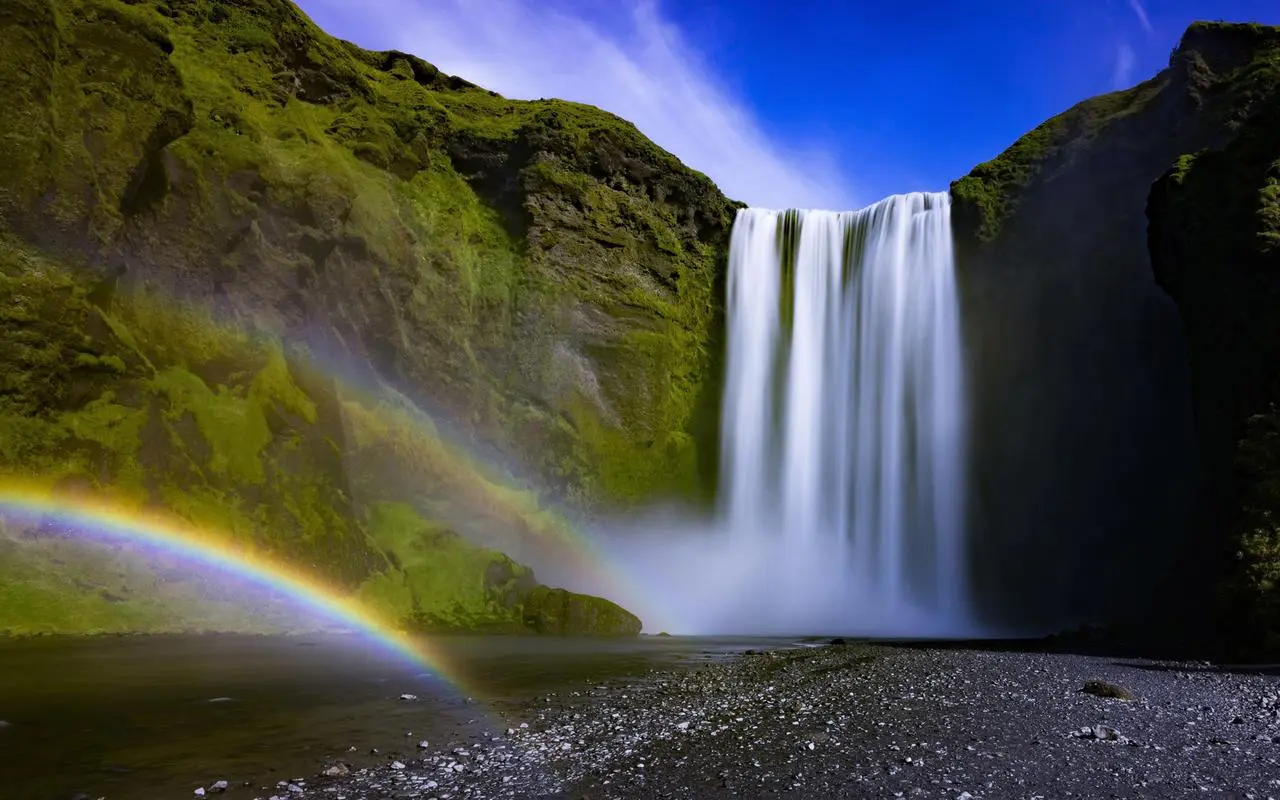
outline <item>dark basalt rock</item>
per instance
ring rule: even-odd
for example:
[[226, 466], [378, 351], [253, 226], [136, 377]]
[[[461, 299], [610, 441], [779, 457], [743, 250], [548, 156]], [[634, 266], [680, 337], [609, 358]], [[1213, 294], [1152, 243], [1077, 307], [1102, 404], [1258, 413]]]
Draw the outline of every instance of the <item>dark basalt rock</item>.
[[1280, 656], [1280, 600], [1275, 589], [1280, 577], [1280, 351], [1280, 189], [1280, 31], [1272, 30], [1273, 50], [1250, 67], [1240, 84], [1252, 99], [1251, 114], [1241, 114], [1226, 146], [1183, 157], [1152, 187], [1148, 208], [1150, 250], [1156, 277], [1178, 304], [1192, 352], [1196, 430], [1206, 482], [1207, 522], [1194, 554], [1200, 570], [1218, 589], [1198, 610], [1196, 622], [1217, 632], [1230, 658]]
[[[1193, 413], [1187, 338], [1175, 307], [1153, 278], [1144, 213], [1150, 186], [1182, 155], [1225, 146], [1236, 138], [1242, 125], [1262, 114], [1275, 85], [1274, 66], [1280, 35], [1263, 25], [1197, 24], [1189, 28], [1164, 71], [1135, 87], [1085, 101], [1027, 134], [1007, 151], [951, 185], [973, 400], [971, 544], [970, 561], [979, 605], [987, 617], [1032, 630], [1141, 619], [1148, 611], [1211, 605], [1212, 584], [1192, 543], [1213, 537], [1212, 502], [1203, 490]], [[1179, 223], [1209, 235], [1210, 228], [1183, 218]]]
[[1083, 693], [1105, 698], [1131, 701], [1137, 698], [1130, 691], [1119, 685], [1103, 680], [1092, 679], [1086, 681], [1081, 689]]

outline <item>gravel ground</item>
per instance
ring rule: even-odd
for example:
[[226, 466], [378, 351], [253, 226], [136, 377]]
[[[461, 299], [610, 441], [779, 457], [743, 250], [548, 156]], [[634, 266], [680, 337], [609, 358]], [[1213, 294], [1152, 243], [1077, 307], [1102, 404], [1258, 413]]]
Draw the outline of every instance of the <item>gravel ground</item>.
[[[1135, 798], [1280, 798], [1280, 680], [1275, 671], [1227, 672], [1200, 665], [1129, 661], [1069, 655], [920, 647], [848, 644], [751, 654], [692, 672], [656, 673], [636, 683], [596, 686], [542, 699], [520, 710], [507, 730], [389, 755], [382, 766], [355, 768], [335, 761], [325, 766], [329, 774], [258, 791], [263, 800], [399, 798], [666, 798], [765, 797], [832, 798]], [[1106, 698], [1081, 691], [1087, 681], [1107, 681], [1130, 692], [1134, 700]]]

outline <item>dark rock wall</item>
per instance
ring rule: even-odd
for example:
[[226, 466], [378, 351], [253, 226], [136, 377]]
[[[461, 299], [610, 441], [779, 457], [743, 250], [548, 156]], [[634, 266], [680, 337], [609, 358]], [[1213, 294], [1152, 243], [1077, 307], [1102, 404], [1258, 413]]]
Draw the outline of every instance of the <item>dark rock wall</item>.
[[1191, 610], [1199, 627], [1217, 631], [1231, 656], [1248, 656], [1280, 654], [1280, 378], [1280, 34], [1273, 35], [1276, 46], [1267, 59], [1256, 59], [1250, 86], [1257, 90], [1252, 114], [1231, 127], [1231, 140], [1223, 147], [1183, 157], [1154, 185], [1148, 206], [1150, 248], [1157, 281], [1177, 302], [1191, 347], [1196, 428], [1206, 480], [1207, 535], [1199, 538], [1190, 554], [1203, 571], [1223, 577], [1211, 599]]
[[1186, 340], [1174, 306], [1153, 280], [1143, 216], [1150, 185], [1181, 155], [1228, 142], [1234, 125], [1258, 111], [1247, 73], [1276, 46], [1272, 29], [1216, 25], [1191, 27], [1163, 73], [1133, 89], [1093, 98], [1050, 120], [952, 186], [975, 406], [973, 468], [975, 483], [972, 556], [981, 605], [991, 620], [1040, 627], [1138, 617], [1170, 591], [1183, 594], [1208, 593], [1210, 581], [1181, 556], [1190, 537], [1205, 535], [1209, 512], [1195, 438]]

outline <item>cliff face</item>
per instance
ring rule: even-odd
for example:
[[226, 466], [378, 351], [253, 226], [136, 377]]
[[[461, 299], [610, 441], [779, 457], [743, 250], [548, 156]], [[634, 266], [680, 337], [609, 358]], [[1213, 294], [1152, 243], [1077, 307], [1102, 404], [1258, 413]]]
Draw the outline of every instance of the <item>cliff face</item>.
[[[534, 494], [510, 489], [439, 437], [426, 419], [394, 404], [394, 397], [345, 388], [296, 350], [285, 351], [279, 340], [212, 323], [188, 309], [174, 310], [145, 296], [104, 298], [99, 285], [7, 238], [0, 241], [0, 513], [31, 493], [50, 493], [62, 503], [106, 502], [119, 514], [162, 512], [209, 531], [218, 547], [242, 551], [297, 569], [340, 595], [358, 597], [371, 614], [415, 629], [541, 631], [549, 614], [532, 571], [481, 542], [558, 541], [564, 525], [538, 505]], [[224, 577], [130, 541], [104, 542], [69, 533], [63, 520], [0, 517], [0, 633], [204, 630], [268, 630], [314, 624], [287, 607], [248, 606]], [[564, 602], [595, 611], [573, 633], [639, 632], [640, 621], [608, 601], [569, 594]], [[387, 474], [412, 474], [414, 483], [387, 481]], [[438, 521], [448, 520], [470, 535], [470, 542]]]
[[1184, 545], [1212, 528], [1195, 441], [1186, 342], [1176, 310], [1153, 280], [1143, 217], [1150, 186], [1181, 156], [1232, 142], [1240, 125], [1259, 114], [1274, 77], [1263, 71], [1275, 54], [1275, 30], [1249, 25], [1197, 25], [1188, 30], [1165, 71], [1134, 88], [1085, 101], [1027, 134], [1004, 153], [952, 184], [959, 269], [962, 274], [975, 397], [974, 472], [978, 496], [973, 512], [977, 582], [987, 611], [1010, 622], [1040, 625], [1136, 617], [1164, 575], [1183, 596], [1209, 592], [1209, 581]]
[[[555, 537], [558, 524], [531, 495], [477, 466], [404, 400], [404, 395], [454, 423], [453, 438], [527, 465], [556, 498], [590, 509], [669, 494], [697, 498], [714, 481], [715, 383], [716, 282], [734, 208], [710, 182], [649, 142], [632, 125], [594, 108], [559, 101], [511, 102], [402, 53], [372, 53], [326, 36], [285, 0], [16, 0], [0, 6], [0, 225], [4, 308], [1, 324], [0, 473], [75, 492], [108, 490], [121, 502], [162, 507], [239, 536], [259, 536], [270, 553], [313, 565], [328, 580], [384, 600], [429, 626], [537, 625], [519, 603], [532, 579], [502, 555], [458, 543], [476, 585], [457, 596], [429, 596], [439, 581], [406, 565], [420, 538], [441, 552], [455, 546], [429, 519], [447, 520], [473, 539], [504, 546], [528, 534]], [[558, 631], [571, 619], [623, 619], [538, 595]], [[35, 597], [59, 591], [31, 584]], [[419, 522], [404, 521], [406, 500]]]
[[1220, 589], [1203, 610], [1205, 622], [1221, 633], [1234, 656], [1275, 655], [1280, 652], [1280, 411], [1280, 182], [1280, 28], [1236, 32], [1266, 43], [1239, 79], [1239, 90], [1254, 98], [1249, 115], [1240, 115], [1225, 146], [1182, 157], [1153, 187], [1148, 207], [1150, 251], [1158, 282], [1177, 302], [1191, 347], [1196, 426], [1206, 478], [1210, 533], [1201, 549], [1203, 569], [1222, 577]]
[[403, 53], [370, 53], [321, 33], [286, 0], [134, 2], [115, 0], [20, 0], [0, 10], [0, 82], [10, 102], [0, 132], [0, 211], [10, 228], [36, 247], [86, 265], [131, 291], [143, 285], [250, 326], [304, 341], [325, 360], [390, 383], [459, 423], [463, 432], [526, 464], [563, 496], [588, 505], [631, 502], [665, 492], [696, 496], [714, 447], [698, 448], [694, 417], [719, 401], [708, 381], [716, 267], [727, 239], [733, 208], [711, 183], [648, 141], [631, 124], [593, 108], [558, 101], [510, 102]]

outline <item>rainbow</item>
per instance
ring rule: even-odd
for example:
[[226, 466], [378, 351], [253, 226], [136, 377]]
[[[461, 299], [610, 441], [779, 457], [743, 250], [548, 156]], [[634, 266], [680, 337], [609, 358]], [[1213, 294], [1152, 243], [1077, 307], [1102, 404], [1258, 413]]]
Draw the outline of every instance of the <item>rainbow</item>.
[[423, 667], [464, 693], [466, 686], [448, 660], [425, 639], [412, 638], [363, 609], [359, 604], [284, 564], [255, 555], [208, 530], [176, 518], [129, 509], [122, 505], [56, 494], [44, 489], [7, 481], [0, 484], [0, 519], [55, 520], [70, 527], [113, 539], [146, 545], [246, 580], [287, 597], [301, 607], [363, 635], [393, 653]]

